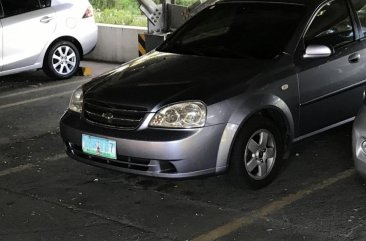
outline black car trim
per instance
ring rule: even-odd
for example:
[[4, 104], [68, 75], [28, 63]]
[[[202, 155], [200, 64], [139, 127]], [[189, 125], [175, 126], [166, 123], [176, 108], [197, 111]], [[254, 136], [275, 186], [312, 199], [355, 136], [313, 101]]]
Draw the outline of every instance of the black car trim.
[[[257, 1], [253, 0], [255, 1], [245, 1], [245, 3], [248, 3], [253, 4], [251, 3], [260, 4], [277, 4], [290, 5], [301, 6], [305, 6], [305, 4], [304, 3], [296, 2], [292, 2], [270, 1]], [[243, 3], [243, 1], [241, 0], [226, 0], [228, 1], [223, 1], [217, 2], [217, 4], [226, 3]]]
[[316, 131], [308, 133], [308, 134], [303, 135], [296, 138], [292, 141], [294, 143], [302, 140], [307, 138], [321, 133], [334, 128], [353, 121], [355, 118], [356, 117], [353, 117], [349, 118], [340, 122], [330, 125]]
[[[121, 118], [114, 117], [112, 118], [120, 121], [135, 122], [136, 122], [140, 123], [143, 119], [144, 118], [136, 119]], [[102, 118], [109, 119], [107, 118], [102, 115], [88, 111], [84, 111], [89, 115], [90, 115]]]
[[146, 108], [137, 106], [131, 106], [119, 105], [115, 103], [106, 102], [104, 101], [100, 101], [88, 98], [85, 98], [85, 103], [92, 105], [99, 108], [103, 108], [107, 110], [118, 111], [128, 112], [137, 113], [147, 113], [148, 111]]
[[129, 131], [136, 130], [142, 125], [140, 124], [136, 127], [119, 127], [112, 125], [105, 124], [93, 121], [84, 117], [83, 116], [83, 120], [93, 125], [105, 128], [118, 130]]
[[335, 91], [321, 96], [306, 102], [302, 103], [300, 103], [300, 107], [301, 107], [315, 103], [339, 94], [347, 91], [353, 89], [357, 88], [365, 84], [366, 83], [366, 79], [358, 83], [345, 87]]
[[351, 1], [350, 0], [346, 0], [350, 14], [351, 20], [353, 24], [354, 28], [355, 40], [361, 39], [363, 36], [362, 30], [362, 26], [360, 22], [359, 17], [356, 11], [355, 10], [353, 5]]

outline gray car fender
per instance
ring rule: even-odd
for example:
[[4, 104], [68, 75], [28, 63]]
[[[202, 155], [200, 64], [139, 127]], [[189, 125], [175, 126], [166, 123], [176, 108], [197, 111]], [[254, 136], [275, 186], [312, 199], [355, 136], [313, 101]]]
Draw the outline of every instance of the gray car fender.
[[286, 147], [290, 145], [294, 137], [294, 120], [291, 111], [286, 102], [277, 96], [269, 94], [258, 94], [246, 99], [236, 110], [235, 110], [231, 116], [223, 134], [220, 144], [218, 154], [216, 169], [217, 172], [221, 172], [227, 169], [229, 163], [231, 150], [233, 146], [235, 140], [241, 128], [245, 128], [245, 124], [250, 118], [264, 110], [272, 110], [276, 111], [281, 114], [283, 121], [285, 121], [287, 132], [286, 134], [288, 137], [286, 141], [285, 146]]

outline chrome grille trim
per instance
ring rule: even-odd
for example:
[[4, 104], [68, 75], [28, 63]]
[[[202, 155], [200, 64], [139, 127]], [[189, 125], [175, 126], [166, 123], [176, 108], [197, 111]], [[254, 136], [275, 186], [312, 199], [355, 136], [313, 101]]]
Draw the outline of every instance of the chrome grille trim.
[[114, 111], [121, 112], [135, 113], [139, 113], [144, 112], [144, 113], [147, 111], [136, 110], [132, 109], [116, 108], [110, 107], [106, 107], [98, 105], [88, 102], [86, 103], [89, 105], [91, 105], [95, 107], [96, 108], [101, 109]]
[[126, 130], [133, 130], [138, 128], [142, 123], [148, 113], [146, 109], [141, 107], [114, 105], [110, 103], [97, 102], [85, 100], [84, 105], [83, 111], [83, 115], [85, 119], [93, 124], [121, 129]]
[[[112, 119], [123, 121], [135, 122], [139, 122], [143, 119], [142, 118], [134, 120], [135, 119], [120, 118], [115, 118], [115, 117]], [[102, 115], [98, 114], [90, 112], [91, 111], [85, 111], [88, 115], [91, 115], [96, 116], [102, 118], [106, 118], [102, 116], [104, 115]]]

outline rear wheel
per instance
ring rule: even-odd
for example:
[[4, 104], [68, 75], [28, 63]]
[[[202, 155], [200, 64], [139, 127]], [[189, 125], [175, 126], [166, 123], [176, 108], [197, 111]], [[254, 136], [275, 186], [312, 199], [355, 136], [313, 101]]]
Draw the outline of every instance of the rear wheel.
[[46, 55], [43, 68], [46, 74], [52, 78], [61, 79], [66, 79], [70, 78], [78, 71], [80, 63], [80, 55], [79, 51], [76, 46], [72, 43], [68, 41], [61, 41], [54, 44], [49, 50]]
[[277, 175], [281, 165], [283, 150], [283, 142], [281, 136], [281, 134], [275, 124], [267, 118], [263, 117], [255, 117], [247, 122], [239, 133], [234, 145], [230, 166], [230, 177], [234, 184], [241, 187], [249, 185], [252, 188], [257, 189], [268, 185]]

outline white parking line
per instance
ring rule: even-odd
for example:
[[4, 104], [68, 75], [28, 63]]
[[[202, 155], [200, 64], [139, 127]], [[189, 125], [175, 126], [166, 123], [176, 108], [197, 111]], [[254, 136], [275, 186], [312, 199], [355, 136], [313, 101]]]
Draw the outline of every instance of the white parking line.
[[74, 91], [67, 91], [65, 92], [64, 92], [56, 94], [45, 96], [31, 99], [23, 101], [21, 101], [0, 106], [0, 110], [16, 106], [23, 105], [35, 102], [49, 99], [57, 97], [59, 97], [67, 95], [72, 95], [70, 94]]
[[283, 198], [268, 204], [263, 207], [252, 212], [240, 218], [238, 218], [228, 223], [214, 229], [205, 234], [204, 234], [193, 239], [190, 241], [213, 241], [226, 236], [240, 229], [248, 226], [252, 224], [257, 220], [263, 218], [280, 210], [287, 206], [312, 194], [317, 191], [322, 190], [340, 181], [350, 177], [354, 175], [355, 171], [354, 169], [349, 169], [323, 181], [317, 184], [313, 185], [306, 189], [301, 190], [293, 194], [291, 194]]
[[48, 90], [56, 88], [63, 87], [76, 84], [80, 84], [80, 85], [85, 83], [91, 80], [89, 79], [85, 80], [84, 78], [83, 80], [75, 81], [59, 84], [42, 87], [34, 89], [28, 90], [23, 91], [10, 94], [6, 95], [0, 96], [0, 99], [2, 99], [17, 96], [32, 93], [41, 91]]
[[8, 169], [0, 172], [0, 177], [15, 173], [17, 173], [31, 168], [35, 166], [32, 164], [25, 164], [27, 165], [23, 165]]

